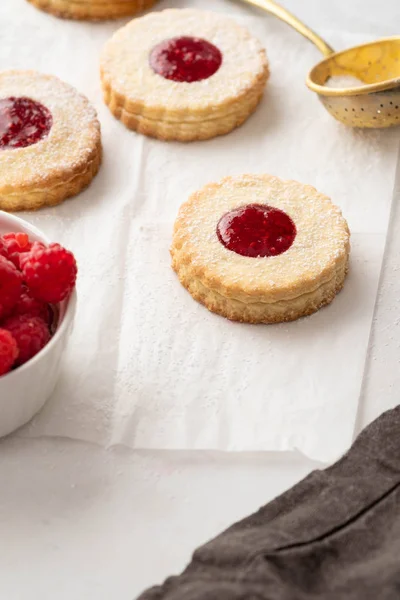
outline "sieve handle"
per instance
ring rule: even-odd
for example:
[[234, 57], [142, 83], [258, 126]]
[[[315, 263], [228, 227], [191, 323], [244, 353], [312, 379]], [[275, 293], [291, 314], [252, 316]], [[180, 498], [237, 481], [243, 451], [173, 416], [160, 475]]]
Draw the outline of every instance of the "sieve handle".
[[334, 52], [333, 48], [330, 46], [318, 35], [287, 10], [279, 5], [273, 0], [242, 0], [242, 1], [260, 8], [272, 14], [292, 27], [298, 32], [308, 39], [326, 56], [328, 56]]

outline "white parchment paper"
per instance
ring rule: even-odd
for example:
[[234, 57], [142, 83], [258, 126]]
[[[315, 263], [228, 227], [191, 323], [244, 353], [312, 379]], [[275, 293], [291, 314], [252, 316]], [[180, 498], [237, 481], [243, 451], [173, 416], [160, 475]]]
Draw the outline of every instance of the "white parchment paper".
[[[58, 387], [42, 413], [20, 434], [31, 436], [67, 436], [107, 445], [120, 444], [143, 448], [246, 450], [299, 450], [317, 460], [332, 460], [350, 445], [353, 434], [391, 206], [399, 137], [397, 131], [353, 131], [335, 122], [304, 84], [305, 74], [320, 57], [316, 48], [274, 18], [239, 7], [228, 0], [215, 1], [215, 8], [243, 20], [267, 47], [272, 73], [264, 99], [256, 114], [240, 129], [223, 138], [186, 145], [154, 141], [129, 132], [111, 116], [101, 99], [98, 72], [98, 58], [102, 45], [121, 23], [91, 24], [61, 21], [39, 12], [24, 0], [2, 0], [0, 7], [2, 30], [0, 68], [33, 68], [58, 75], [84, 92], [97, 107], [102, 124], [105, 163], [88, 191], [56, 208], [28, 214], [26, 218], [75, 252], [79, 262], [79, 305], [75, 329]], [[173, 222], [181, 203], [198, 187], [227, 175], [261, 171], [315, 185], [341, 207], [352, 231], [351, 273], [344, 289], [331, 306], [306, 319], [294, 323], [275, 326], [250, 326], [230, 323], [200, 307], [180, 285], [169, 267], [169, 248]], [[361, 42], [363, 37], [328, 32], [329, 41], [339, 48]], [[201, 1], [160, 2], [160, 6], [205, 6]]]

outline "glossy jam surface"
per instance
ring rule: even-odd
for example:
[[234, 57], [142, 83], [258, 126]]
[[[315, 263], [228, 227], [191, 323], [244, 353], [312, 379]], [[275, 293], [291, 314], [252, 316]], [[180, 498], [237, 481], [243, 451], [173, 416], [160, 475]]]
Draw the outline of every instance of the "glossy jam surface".
[[150, 65], [156, 73], [167, 79], [178, 82], [186, 82], [190, 83], [206, 79], [215, 74], [220, 67], [223, 59], [222, 54], [217, 47], [204, 39], [185, 36], [166, 40], [154, 47], [150, 54]]
[[50, 111], [43, 105], [29, 98], [23, 97], [9, 97], [4, 99], [0, 99], [0, 149], [10, 149], [23, 148], [29, 146], [38, 142], [49, 134], [53, 120]]
[[236, 208], [222, 216], [217, 226], [218, 239], [226, 248], [243, 256], [252, 257], [265, 257], [276, 256], [285, 252], [291, 247], [296, 236], [296, 226], [290, 217], [282, 210], [265, 205], [257, 204], [251, 204]]

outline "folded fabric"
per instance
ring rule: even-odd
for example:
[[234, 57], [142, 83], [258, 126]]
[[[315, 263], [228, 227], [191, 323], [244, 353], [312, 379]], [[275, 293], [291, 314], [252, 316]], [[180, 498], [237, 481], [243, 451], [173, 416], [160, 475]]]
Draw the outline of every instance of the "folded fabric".
[[219, 536], [195, 552], [191, 563], [180, 576], [169, 578], [163, 586], [153, 588], [142, 595], [139, 600], [303, 600], [307, 599], [342, 600], [400, 600], [400, 407], [386, 413], [365, 429], [345, 456], [330, 468], [312, 473], [301, 482], [248, 518], [234, 525]]

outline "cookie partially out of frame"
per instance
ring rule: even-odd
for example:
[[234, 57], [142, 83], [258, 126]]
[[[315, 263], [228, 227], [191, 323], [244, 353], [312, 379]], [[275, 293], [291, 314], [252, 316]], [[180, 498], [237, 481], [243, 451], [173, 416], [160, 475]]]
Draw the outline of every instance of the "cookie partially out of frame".
[[101, 77], [105, 102], [115, 117], [121, 120], [128, 128], [159, 139], [184, 141], [203, 140], [227, 133], [242, 124], [255, 110], [263, 94], [269, 71], [265, 50], [247, 29], [224, 15], [195, 9], [171, 9], [152, 13], [132, 21], [115, 33], [105, 46], [101, 61]]
[[350, 247], [348, 226], [339, 208], [332, 204], [331, 200], [311, 186], [266, 175], [244, 175], [224, 179], [219, 183], [210, 184], [192, 195], [180, 209], [175, 225], [171, 251], [173, 267], [183, 285], [196, 300], [204, 304], [209, 310], [232, 320], [251, 323], [274, 323], [294, 320], [312, 313], [332, 301], [343, 286], [348, 269]]
[[157, 0], [27, 0], [32, 4], [38, 8], [51, 14], [58, 17], [81, 20], [105, 20], [132, 16], [152, 6]]
[[100, 127], [95, 110], [86, 98], [68, 84], [53, 76], [44, 75], [33, 71], [0, 71], [0, 210], [10, 211], [33, 210], [45, 206], [58, 204], [67, 198], [76, 195], [89, 184], [99, 169], [102, 153]]

